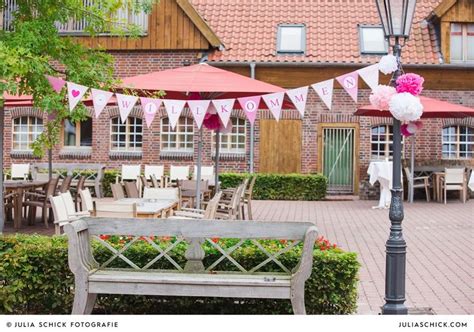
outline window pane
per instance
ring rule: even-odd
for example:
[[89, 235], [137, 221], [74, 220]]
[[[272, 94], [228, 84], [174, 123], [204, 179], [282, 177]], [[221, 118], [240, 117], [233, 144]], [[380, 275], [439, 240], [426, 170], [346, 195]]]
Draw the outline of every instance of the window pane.
[[458, 61], [464, 60], [463, 59], [463, 49], [462, 32], [462, 28], [461, 24], [453, 23], [451, 25], [450, 52], [451, 60]]
[[304, 31], [304, 27], [300, 26], [279, 26], [279, 33], [280, 31], [279, 40], [278, 51], [283, 52], [304, 52], [304, 46], [302, 42], [303, 35]]
[[92, 146], [92, 118], [88, 118], [87, 120], [83, 121], [81, 121], [80, 126], [81, 133], [80, 138], [80, 146], [88, 146], [86, 147]]
[[364, 53], [383, 53], [387, 52], [387, 44], [385, 40], [383, 29], [378, 27], [376, 28], [370, 27], [362, 27], [361, 30], [362, 36], [362, 40], [361, 51]]
[[467, 27], [467, 60], [472, 61], [474, 61], [474, 24], [468, 24]]
[[74, 123], [73, 123], [69, 120], [65, 120], [64, 123], [64, 146], [75, 146], [76, 144], [76, 127]]

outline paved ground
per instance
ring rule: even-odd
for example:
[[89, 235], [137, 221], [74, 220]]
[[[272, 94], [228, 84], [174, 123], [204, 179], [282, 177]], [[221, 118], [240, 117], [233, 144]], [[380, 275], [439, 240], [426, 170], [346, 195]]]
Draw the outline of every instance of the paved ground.
[[[405, 237], [408, 246], [407, 263], [407, 305], [411, 308], [432, 308], [436, 314], [474, 314], [474, 290], [474, 236], [473, 232], [474, 212], [474, 199], [465, 204], [450, 200], [449, 205], [420, 202], [405, 205], [405, 219], [403, 223]], [[255, 219], [266, 220], [309, 221], [315, 222], [321, 234], [344, 249], [357, 252], [362, 265], [360, 275], [358, 310], [359, 314], [378, 314], [383, 303], [385, 264], [385, 244], [389, 231], [388, 210], [372, 210], [371, 206], [376, 205], [375, 201], [355, 201], [298, 202], [284, 201], [254, 201]], [[20, 231], [26, 233], [37, 232], [47, 235], [54, 233], [53, 227], [46, 231], [39, 222], [36, 227], [26, 226]], [[12, 232], [12, 228], [7, 228], [5, 232]]]

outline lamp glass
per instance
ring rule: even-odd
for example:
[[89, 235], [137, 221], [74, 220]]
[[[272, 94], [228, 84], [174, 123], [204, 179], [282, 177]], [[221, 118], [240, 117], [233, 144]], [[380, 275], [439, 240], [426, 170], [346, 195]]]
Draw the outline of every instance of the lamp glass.
[[386, 37], [403, 37], [408, 38], [410, 33], [411, 26], [414, 15], [416, 4], [416, 0], [375, 0]]

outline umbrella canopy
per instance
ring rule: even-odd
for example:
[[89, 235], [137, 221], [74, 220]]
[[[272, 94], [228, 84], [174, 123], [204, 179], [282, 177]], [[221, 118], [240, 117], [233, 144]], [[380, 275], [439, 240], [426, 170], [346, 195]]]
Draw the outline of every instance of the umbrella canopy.
[[[420, 96], [420, 100], [424, 108], [422, 118], [453, 118], [474, 117], [474, 108], [471, 108], [431, 98], [422, 96]], [[354, 114], [360, 116], [385, 117], [392, 117], [391, 113], [387, 111], [382, 111], [378, 109], [371, 105], [367, 105], [359, 108]]]

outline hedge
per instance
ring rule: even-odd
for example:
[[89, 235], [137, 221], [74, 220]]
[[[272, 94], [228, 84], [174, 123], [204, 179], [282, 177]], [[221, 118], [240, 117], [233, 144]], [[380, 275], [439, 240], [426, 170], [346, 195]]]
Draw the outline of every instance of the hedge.
[[[67, 260], [67, 239], [63, 237], [47, 237], [35, 235], [0, 236], [0, 313], [23, 314], [70, 314], [73, 298], [73, 276], [68, 267]], [[224, 313], [229, 314], [285, 314], [292, 313], [290, 300], [206, 298], [114, 295], [99, 295], [94, 313], [135, 314], [145, 313], [170, 314]], [[311, 314], [350, 314], [356, 311], [357, 288], [359, 264], [355, 253], [345, 252], [338, 248], [318, 247], [314, 250], [314, 261], [312, 274], [306, 283], [306, 302], [307, 312]], [[138, 241], [126, 252], [126, 256], [136, 263], [140, 262], [144, 264], [158, 253], [143, 241]], [[255, 266], [266, 258], [263, 253], [251, 247], [246, 247], [233, 253], [233, 257], [244, 266], [249, 265]], [[280, 258], [287, 267], [294, 266], [298, 260], [301, 248], [297, 246]], [[111, 253], [96, 243], [94, 253], [97, 261], [104, 261]], [[181, 265], [184, 261], [184, 245], [173, 251], [169, 254]], [[205, 249], [206, 253], [206, 264], [220, 256], [209, 244]], [[169, 268], [164, 260], [159, 260], [152, 268]], [[279, 241], [272, 241], [271, 246], [282, 245]], [[122, 267], [120, 259], [115, 267]], [[276, 268], [269, 265], [269, 270]]]

